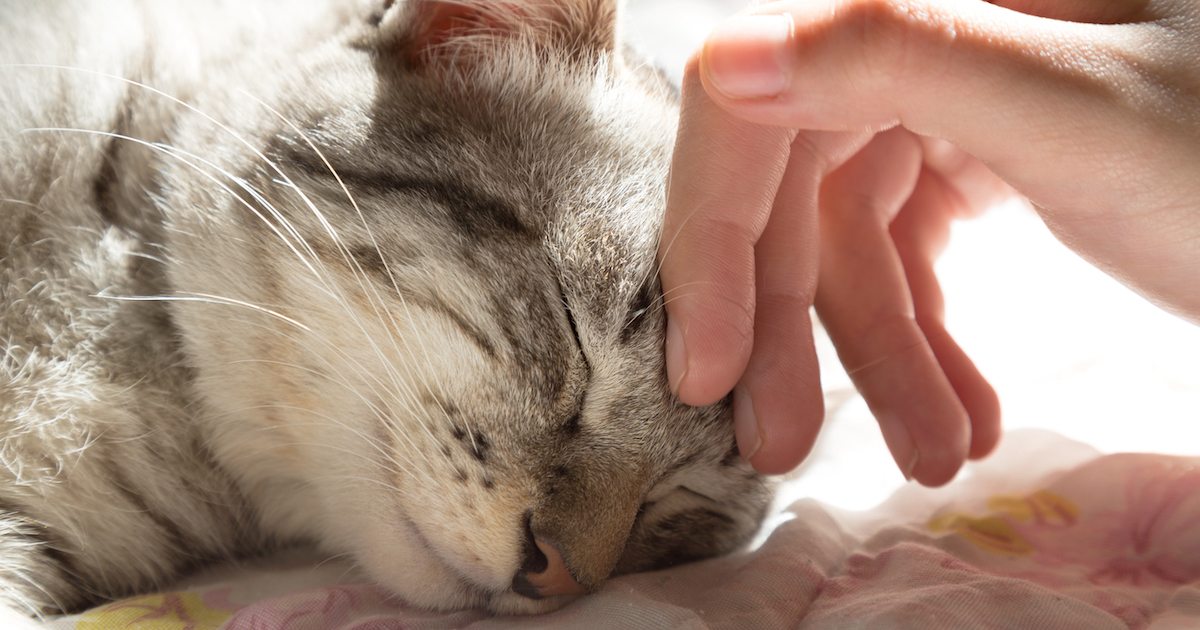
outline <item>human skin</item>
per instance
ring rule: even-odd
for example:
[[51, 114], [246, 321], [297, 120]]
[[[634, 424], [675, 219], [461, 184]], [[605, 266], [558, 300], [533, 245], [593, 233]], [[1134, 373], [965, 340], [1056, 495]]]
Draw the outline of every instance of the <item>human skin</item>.
[[719, 26], [688, 64], [660, 255], [668, 321], [667, 358], [671, 387], [686, 404], [711, 404], [733, 390], [736, 435], [743, 455], [761, 472], [780, 473], [795, 467], [811, 449], [824, 414], [808, 310], [814, 304], [845, 366], [874, 413], [894, 458], [904, 474], [930, 486], [948, 482], [967, 458], [985, 456], [1000, 439], [1000, 409], [995, 393], [942, 326], [942, 295], [932, 268], [954, 218], [973, 216], [1015, 191], [1027, 198], [1059, 239], [1090, 262], [1172, 313], [1200, 323], [1200, 3], [1194, 0], [1087, 2], [1079, 0], [806, 0], [757, 4]]

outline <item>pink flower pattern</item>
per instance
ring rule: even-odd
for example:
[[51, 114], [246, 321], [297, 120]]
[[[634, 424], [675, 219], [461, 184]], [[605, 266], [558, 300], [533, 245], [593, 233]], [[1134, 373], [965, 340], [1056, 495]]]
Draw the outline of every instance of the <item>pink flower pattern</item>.
[[116, 625], [96, 625], [96, 612], [118, 611], [139, 630], [213, 630], [212, 621], [198, 626], [181, 598], [230, 615], [219, 630], [414, 630], [629, 627], [705, 628], [936, 627], [973, 628], [1130, 628], [1200, 627], [1200, 605], [1188, 604], [1200, 588], [1200, 459], [1128, 454], [1097, 457], [1064, 472], [1030, 473], [1019, 456], [983, 465], [1008, 487], [1013, 476], [1030, 481], [1023, 494], [988, 493], [989, 483], [960, 482], [947, 493], [910, 487], [876, 510], [858, 516], [830, 511], [805, 500], [789, 508], [797, 517], [778, 526], [760, 550], [659, 572], [615, 578], [601, 591], [552, 614], [531, 618], [493, 617], [482, 611], [440, 613], [416, 609], [369, 584], [335, 584], [247, 602], [226, 586], [130, 600], [78, 617], [51, 622], [54, 630], [120, 630]]

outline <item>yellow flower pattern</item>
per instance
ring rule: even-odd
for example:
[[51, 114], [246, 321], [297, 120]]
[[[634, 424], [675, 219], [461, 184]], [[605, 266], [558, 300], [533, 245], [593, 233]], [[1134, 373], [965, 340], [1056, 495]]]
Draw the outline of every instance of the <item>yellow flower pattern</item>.
[[76, 630], [216, 630], [232, 615], [231, 611], [213, 609], [204, 603], [198, 593], [176, 592], [135, 598], [113, 603], [86, 613], [79, 620]]
[[1021, 522], [1036, 522], [1040, 524], [1070, 526], [1078, 520], [1079, 508], [1067, 499], [1046, 490], [1040, 490], [1032, 494], [1024, 497], [1009, 495], [995, 495], [988, 501], [988, 508], [993, 512], [1003, 514]]
[[1009, 519], [1019, 522], [1053, 526], [1071, 526], [1078, 520], [1079, 508], [1067, 499], [1045, 490], [1040, 490], [1027, 496], [995, 495], [988, 500], [988, 509], [993, 513], [980, 517], [962, 512], [951, 512], [933, 517], [927, 525], [934, 533], [955, 533], [981, 549], [994, 553], [1011, 556], [1030, 556], [1037, 550], [1013, 528]]

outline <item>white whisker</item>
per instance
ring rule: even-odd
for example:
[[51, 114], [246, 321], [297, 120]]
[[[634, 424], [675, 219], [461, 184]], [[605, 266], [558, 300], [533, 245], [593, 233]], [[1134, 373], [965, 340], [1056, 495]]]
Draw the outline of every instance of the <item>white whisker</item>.
[[313, 332], [309, 327], [293, 319], [272, 310], [244, 301], [226, 297], [199, 293], [185, 293], [175, 296], [116, 296], [96, 293], [93, 297], [122, 301], [145, 301], [200, 302], [238, 306], [266, 314], [306, 331]]
[[[275, 109], [253, 96], [243, 92], [291, 128], [317, 155], [336, 181], [357, 215], [375, 251], [379, 256], [389, 280], [413, 329], [417, 326], [411, 311], [392, 269], [360, 207], [344, 181], [324, 154], [306, 133]], [[348, 267], [354, 271], [356, 279], [368, 298], [377, 318], [383, 319], [381, 313], [386, 313], [392, 327], [384, 326], [390, 333], [393, 328], [400, 328], [388, 309], [383, 307], [383, 299], [379, 292], [369, 281], [357, 260], [351, 255], [332, 226], [314, 205], [310, 203], [309, 207], [333, 240]], [[431, 362], [428, 349], [418, 334], [418, 343], [427, 363]], [[386, 367], [391, 367], [380, 349], [374, 348]], [[401, 353], [394, 334], [389, 334], [395, 351]], [[436, 382], [436, 372], [431, 372], [436, 388], [443, 390], [443, 386]], [[408, 337], [402, 337], [409, 355], [413, 350], [408, 347]], [[391, 373], [395, 385], [399, 383], [398, 375]], [[441, 403], [435, 395], [434, 402], [441, 408]], [[293, 184], [291, 185], [303, 196], [303, 191]], [[407, 392], [411, 396], [415, 396], [415, 392]], [[446, 415], [445, 409], [439, 409]]]

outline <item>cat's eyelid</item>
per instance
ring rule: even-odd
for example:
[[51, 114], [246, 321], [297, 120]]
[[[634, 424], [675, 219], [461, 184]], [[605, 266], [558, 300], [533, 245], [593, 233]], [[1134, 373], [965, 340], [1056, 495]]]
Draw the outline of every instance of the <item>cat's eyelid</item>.
[[[578, 325], [564, 288], [560, 281], [558, 285], [561, 300], [566, 313], [570, 329], [577, 346], [584, 358], [585, 364], [588, 362], [585, 350], [578, 329]], [[590, 364], [588, 368], [590, 372]]]
[[664, 484], [666, 489], [655, 488], [650, 491], [643, 503], [644, 507], [648, 507], [665, 500], [672, 495], [677, 493], [681, 493], [685, 495], [698, 498], [713, 504], [719, 504], [720, 502], [712, 497], [695, 490], [682, 483], [676, 484]]
[[684, 485], [680, 485], [676, 489], [684, 491], [690, 494], [715, 503], [719, 503], [717, 500], [707, 495], [692, 489]]

